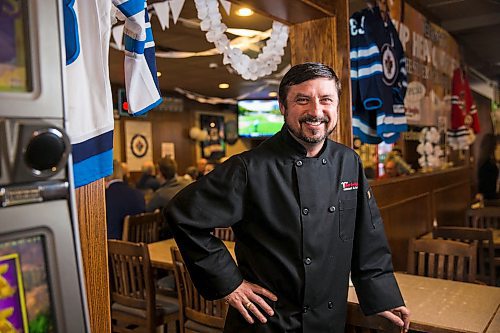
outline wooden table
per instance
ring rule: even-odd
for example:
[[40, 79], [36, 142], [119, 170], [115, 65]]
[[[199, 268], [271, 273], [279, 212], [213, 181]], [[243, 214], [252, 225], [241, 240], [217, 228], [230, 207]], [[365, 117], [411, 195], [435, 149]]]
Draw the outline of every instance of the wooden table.
[[[171, 270], [174, 268], [170, 248], [177, 245], [174, 239], [165, 240], [148, 244], [148, 248], [150, 256], [150, 260], [153, 267]], [[224, 243], [233, 258], [235, 258], [234, 248], [235, 246], [235, 242], [228, 241], [224, 241]]]
[[[499, 312], [500, 302], [500, 288], [461, 282], [430, 278], [400, 273], [396, 273], [395, 275], [405, 302], [411, 313], [411, 329], [424, 332], [442, 333], [461, 332], [477, 333], [490, 332], [500, 332], [500, 316]], [[348, 298], [349, 307], [359, 310], [359, 303], [354, 288], [350, 286]]]

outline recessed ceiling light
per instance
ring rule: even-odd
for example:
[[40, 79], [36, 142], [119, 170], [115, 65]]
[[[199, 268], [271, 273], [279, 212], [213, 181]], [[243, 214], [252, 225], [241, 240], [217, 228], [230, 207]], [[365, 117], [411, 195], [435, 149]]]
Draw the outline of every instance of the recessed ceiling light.
[[278, 95], [278, 93], [274, 91], [270, 91], [272, 92], [269, 92], [268, 96], [271, 97], [277, 97]]
[[228, 89], [230, 85], [227, 83], [221, 83], [217, 86], [221, 89]]
[[157, 71], [157, 77], [161, 77], [162, 75], [163, 74], [159, 71]]
[[245, 17], [253, 15], [254, 11], [249, 8], [243, 7], [236, 11], [236, 15]]

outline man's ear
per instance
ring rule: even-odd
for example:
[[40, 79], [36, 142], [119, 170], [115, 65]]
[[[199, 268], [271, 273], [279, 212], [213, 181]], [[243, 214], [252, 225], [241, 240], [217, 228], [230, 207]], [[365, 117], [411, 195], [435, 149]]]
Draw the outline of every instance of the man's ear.
[[286, 108], [280, 101], [279, 103], [279, 108], [282, 115], [285, 115]]

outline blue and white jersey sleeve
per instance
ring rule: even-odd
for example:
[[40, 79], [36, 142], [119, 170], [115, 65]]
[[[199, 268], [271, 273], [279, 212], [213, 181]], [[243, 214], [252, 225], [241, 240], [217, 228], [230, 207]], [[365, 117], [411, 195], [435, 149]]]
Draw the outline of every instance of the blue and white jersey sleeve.
[[375, 42], [370, 40], [365, 32], [364, 23], [364, 17], [359, 13], [355, 13], [350, 19], [350, 49], [351, 71], [352, 94], [353, 116], [352, 114], [353, 133], [366, 143], [378, 143], [382, 141], [377, 134], [377, 121], [383, 121], [383, 101], [381, 97], [382, 81], [382, 66], [380, 60], [380, 52]]
[[129, 106], [129, 113], [134, 116], [142, 115], [158, 105], [162, 102], [158, 83], [155, 58], [155, 52], [153, 36], [148, 14], [146, 1], [142, 0], [113, 0], [114, 5], [123, 13], [126, 18], [124, 27], [125, 49], [125, 80], [127, 99]]
[[75, 0], [63, 0], [63, 5], [66, 53], [66, 129], [72, 145], [73, 169], [75, 187], [80, 187], [112, 174], [113, 146], [113, 131], [114, 127], [112, 94], [109, 76], [109, 44], [111, 33], [111, 10], [113, 3], [126, 15], [125, 32], [126, 55], [125, 60], [125, 73], [128, 103], [130, 112], [134, 115], [143, 114], [161, 102], [157, 80], [153, 38], [144, 0]]

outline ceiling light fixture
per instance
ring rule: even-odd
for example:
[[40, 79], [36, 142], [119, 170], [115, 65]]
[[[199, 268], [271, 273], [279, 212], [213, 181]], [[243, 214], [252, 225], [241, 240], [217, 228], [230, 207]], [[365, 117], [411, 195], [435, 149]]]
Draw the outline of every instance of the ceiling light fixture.
[[277, 97], [278, 95], [278, 93], [274, 91], [272, 91], [268, 93], [268, 96], [271, 97]]
[[217, 86], [221, 89], [228, 89], [230, 85], [227, 83], [221, 83]]
[[237, 16], [246, 17], [253, 15], [254, 11], [249, 8], [245, 7], [242, 7], [235, 12]]
[[161, 77], [162, 75], [163, 74], [159, 71], [157, 71], [157, 77]]

